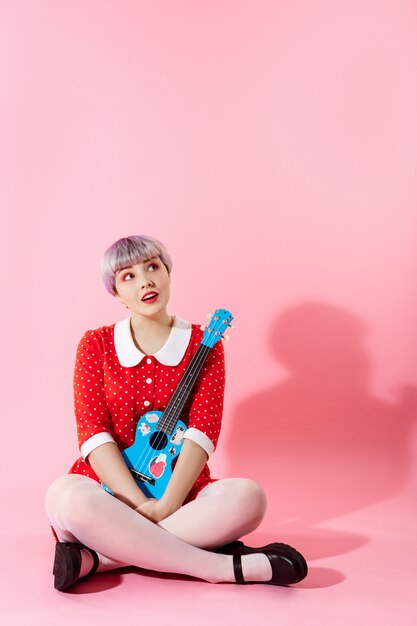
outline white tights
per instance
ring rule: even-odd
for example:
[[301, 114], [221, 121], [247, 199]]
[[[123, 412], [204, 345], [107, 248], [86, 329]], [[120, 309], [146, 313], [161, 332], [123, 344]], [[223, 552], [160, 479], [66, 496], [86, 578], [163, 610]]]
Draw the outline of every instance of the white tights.
[[[157, 524], [153, 523], [105, 491], [97, 481], [77, 474], [67, 474], [55, 480], [46, 493], [46, 508], [49, 519], [61, 542], [80, 542], [96, 551], [100, 562], [98, 572], [130, 565], [158, 571], [185, 574], [212, 582], [235, 581], [231, 556], [213, 553], [209, 549], [231, 542], [257, 528], [263, 518], [266, 507], [266, 498], [262, 489], [255, 481], [244, 478], [226, 478], [207, 485], [196, 498]], [[245, 580], [268, 581], [273, 573], [267, 556], [262, 553], [242, 556], [242, 569]], [[85, 575], [91, 569], [92, 557], [88, 552], [83, 550], [81, 575]]]

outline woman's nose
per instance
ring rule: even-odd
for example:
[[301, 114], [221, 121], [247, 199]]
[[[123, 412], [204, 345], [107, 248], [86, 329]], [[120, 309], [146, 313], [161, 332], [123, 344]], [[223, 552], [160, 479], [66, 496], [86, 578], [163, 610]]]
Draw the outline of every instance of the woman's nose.
[[144, 288], [155, 285], [154, 284], [154, 283], [151, 278], [152, 277], [146, 276], [144, 276], [142, 282], [142, 287]]

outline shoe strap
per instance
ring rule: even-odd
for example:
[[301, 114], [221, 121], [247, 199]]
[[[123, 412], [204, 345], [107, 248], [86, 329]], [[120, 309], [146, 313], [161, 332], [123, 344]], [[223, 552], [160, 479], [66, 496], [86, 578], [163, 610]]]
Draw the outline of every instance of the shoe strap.
[[233, 557], [233, 562], [234, 572], [236, 583], [241, 583], [239, 584], [245, 583], [245, 581], [243, 575], [241, 560], [241, 555], [234, 552]]
[[93, 559], [93, 565], [89, 573], [85, 576], [82, 578], [85, 578], [93, 575], [97, 570], [100, 562], [99, 563], [99, 558], [97, 553], [92, 549], [85, 545], [81, 543], [75, 543], [75, 541], [73, 545], [77, 545], [80, 549], [84, 549], [88, 551], [91, 555]]

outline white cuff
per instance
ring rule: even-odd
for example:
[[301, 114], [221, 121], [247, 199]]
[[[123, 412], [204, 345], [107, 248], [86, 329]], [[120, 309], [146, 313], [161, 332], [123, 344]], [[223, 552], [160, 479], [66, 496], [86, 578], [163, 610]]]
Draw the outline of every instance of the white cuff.
[[106, 432], [101, 432], [94, 435], [84, 442], [80, 448], [80, 451], [85, 461], [87, 457], [91, 452], [91, 451], [107, 442], [113, 442], [115, 443], [114, 439], [110, 433]]
[[206, 434], [194, 427], [188, 428], [182, 438], [186, 438], [190, 439], [199, 445], [207, 452], [208, 456], [210, 456], [214, 450], [215, 447], [211, 440]]

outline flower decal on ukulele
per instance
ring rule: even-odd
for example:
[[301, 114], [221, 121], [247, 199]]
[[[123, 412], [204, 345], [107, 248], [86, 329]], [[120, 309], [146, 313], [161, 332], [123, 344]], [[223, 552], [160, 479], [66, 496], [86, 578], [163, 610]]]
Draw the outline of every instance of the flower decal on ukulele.
[[143, 436], [145, 436], [149, 434], [151, 430], [149, 425], [145, 423], [141, 423], [139, 429]]
[[182, 426], [178, 425], [176, 430], [172, 436], [170, 440], [170, 442], [175, 444], [178, 445], [180, 444], [183, 438], [183, 436], [185, 432], [184, 428]]
[[150, 423], [155, 423], [159, 420], [159, 416], [157, 414], [153, 413], [149, 413], [147, 414], [146, 415], [146, 420]]
[[149, 465], [149, 470], [152, 476], [156, 478], [160, 478], [165, 470], [167, 455], [162, 453], [152, 459]]

